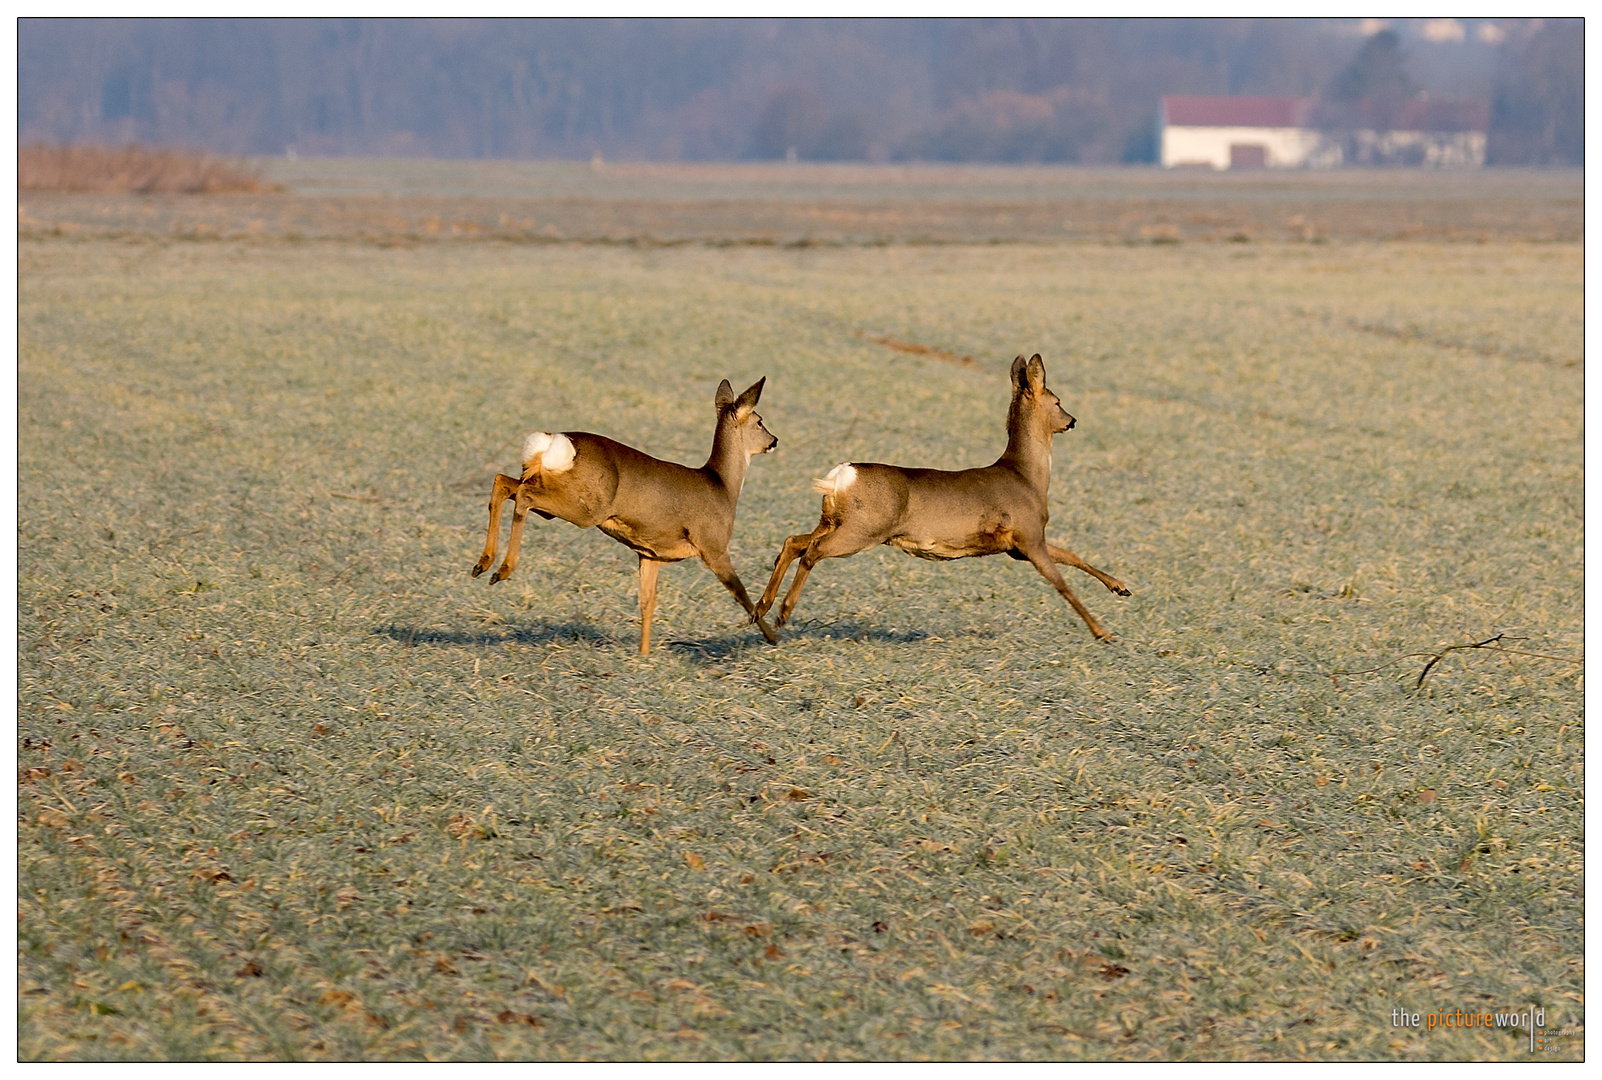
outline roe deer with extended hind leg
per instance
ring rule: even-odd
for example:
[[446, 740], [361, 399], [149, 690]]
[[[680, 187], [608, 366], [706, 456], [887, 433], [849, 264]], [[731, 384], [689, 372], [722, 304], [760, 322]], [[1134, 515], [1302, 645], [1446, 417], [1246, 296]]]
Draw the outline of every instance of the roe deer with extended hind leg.
[[991, 466], [959, 471], [905, 468], [873, 463], [842, 463], [813, 485], [824, 497], [820, 523], [811, 533], [789, 537], [781, 550], [769, 583], [755, 610], [764, 615], [773, 604], [790, 563], [799, 557], [799, 565], [774, 625], [781, 628], [790, 617], [811, 569], [822, 559], [848, 556], [880, 544], [889, 544], [917, 557], [945, 560], [1002, 553], [1031, 563], [1082, 617], [1097, 640], [1112, 638], [1072, 592], [1055, 564], [1071, 565], [1096, 578], [1114, 593], [1125, 596], [1130, 592], [1121, 582], [1084, 562], [1074, 553], [1046, 542], [1047, 498], [1053, 436], [1071, 429], [1076, 423], [1045, 384], [1044, 364], [1037, 353], [1028, 362], [1017, 356], [1011, 368], [1012, 398], [1007, 419], [1008, 443], [1003, 455]]
[[736, 398], [727, 380], [720, 382], [715, 399], [717, 418], [711, 456], [699, 470], [661, 460], [597, 434], [533, 432], [524, 444], [521, 478], [498, 474], [491, 494], [487, 546], [471, 573], [476, 578], [494, 563], [503, 502], [514, 499], [514, 514], [505, 559], [492, 578], [492, 583], [506, 579], [516, 568], [525, 517], [530, 510], [544, 519], [559, 518], [583, 528], [594, 526], [639, 554], [641, 629], [640, 654], [648, 654], [660, 565], [698, 556], [745, 608], [770, 643], [777, 639], [748, 596], [728, 554], [737, 503], [751, 457], [772, 451], [778, 443], [754, 411], [764, 384], [763, 378]]

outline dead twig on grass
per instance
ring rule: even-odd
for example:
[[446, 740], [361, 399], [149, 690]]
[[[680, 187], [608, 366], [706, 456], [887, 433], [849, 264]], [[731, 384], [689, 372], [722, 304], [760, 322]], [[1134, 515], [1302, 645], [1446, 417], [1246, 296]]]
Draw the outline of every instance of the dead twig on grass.
[[1475, 643], [1450, 646], [1431, 656], [1421, 672], [1415, 685], [1415, 689], [1421, 688], [1425, 679], [1434, 666], [1444, 659], [1447, 653], [1461, 649], [1475, 649], [1488, 647], [1502, 640], [1505, 635], [1499, 634], [1491, 638]]
[[1436, 652], [1413, 652], [1399, 655], [1384, 663], [1368, 669], [1330, 671], [1330, 677], [1338, 688], [1336, 677], [1342, 675], [1357, 675], [1371, 673], [1383, 670], [1407, 659], [1424, 657], [1428, 659], [1415, 684], [1415, 690], [1420, 689], [1429, 674], [1450, 652], [1469, 649], [1479, 649], [1523, 657], [1543, 659], [1575, 664], [1584, 663], [1581, 659], [1509, 649], [1497, 646], [1502, 640], [1519, 641], [1524, 638], [1506, 638], [1505, 634], [1499, 634], [1481, 641], [1448, 646]]
[[895, 735], [902, 752], [903, 762], [904, 769], [909, 772], [913, 771], [910, 761], [910, 757], [906, 741], [901, 735], [898, 730]]

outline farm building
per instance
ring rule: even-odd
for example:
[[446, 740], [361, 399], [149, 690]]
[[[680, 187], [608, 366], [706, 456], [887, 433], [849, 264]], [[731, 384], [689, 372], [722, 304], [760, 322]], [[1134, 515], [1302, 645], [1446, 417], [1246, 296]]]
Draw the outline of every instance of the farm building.
[[1340, 161], [1314, 160], [1325, 143], [1322, 134], [1311, 125], [1312, 101], [1306, 98], [1164, 96], [1161, 100], [1161, 163], [1164, 167], [1207, 166], [1216, 170], [1250, 168], [1289, 168], [1336, 164]]
[[1484, 166], [1490, 107], [1483, 99], [1447, 100], [1415, 98], [1388, 112], [1380, 103], [1364, 100], [1329, 115], [1322, 126], [1330, 140], [1339, 142], [1345, 163], [1371, 165], [1407, 165], [1444, 168], [1475, 168]]
[[1483, 100], [1442, 101], [1418, 98], [1395, 105], [1366, 100], [1343, 106], [1322, 106], [1312, 98], [1164, 96], [1161, 100], [1160, 163], [1166, 168], [1193, 166], [1217, 170], [1260, 168], [1327, 168], [1343, 164], [1404, 165], [1453, 168], [1483, 166], [1490, 110]]

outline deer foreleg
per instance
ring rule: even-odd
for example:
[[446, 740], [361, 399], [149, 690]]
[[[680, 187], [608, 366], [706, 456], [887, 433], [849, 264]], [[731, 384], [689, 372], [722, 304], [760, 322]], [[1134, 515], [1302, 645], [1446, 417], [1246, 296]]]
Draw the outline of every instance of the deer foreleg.
[[784, 577], [792, 561], [805, 550], [814, 538], [815, 533], [790, 536], [785, 542], [776, 561], [774, 569], [763, 595], [756, 604], [756, 612], [764, 615], [770, 609], [776, 598]]
[[1048, 546], [1043, 544], [1041, 546], [1022, 551], [1038, 572], [1047, 579], [1082, 618], [1094, 636], [1099, 640], [1110, 640], [1113, 636], [1102, 627], [1080, 601], [1058, 571]]
[[1047, 549], [1054, 562], [1075, 567], [1095, 578], [1115, 594], [1129, 597], [1130, 591], [1119, 580], [1095, 568], [1067, 549], [1048, 544]]
[[501, 565], [492, 577], [491, 584], [497, 583], [507, 578], [515, 571], [519, 558], [521, 538], [531, 500], [526, 488], [520, 487], [514, 503], [514, 513], [505, 556]]
[[703, 549], [699, 552], [703, 562], [713, 572], [753, 619], [769, 643], [777, 643], [778, 639], [761, 614], [751, 602], [745, 588], [734, 567], [731, 559], [726, 551], [711, 551]]
[[639, 569], [639, 597], [642, 629], [639, 652], [642, 656], [650, 654], [650, 630], [656, 602], [657, 578], [662, 563], [641, 555]]
[[478, 577], [493, 564], [497, 550], [498, 536], [502, 511], [505, 501], [514, 497], [520, 482], [514, 478], [499, 473], [495, 478], [489, 505], [489, 522], [488, 533], [484, 552], [471, 571], [473, 577]]

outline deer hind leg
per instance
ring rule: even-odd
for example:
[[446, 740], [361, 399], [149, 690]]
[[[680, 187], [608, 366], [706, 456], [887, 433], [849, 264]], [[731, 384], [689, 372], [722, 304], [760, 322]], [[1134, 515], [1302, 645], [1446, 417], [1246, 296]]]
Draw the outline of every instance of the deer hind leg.
[[515, 497], [520, 481], [504, 474], [498, 474], [495, 478], [489, 505], [489, 526], [484, 552], [471, 571], [471, 576], [478, 577], [493, 564], [497, 550], [498, 536], [503, 505], [507, 500]]
[[1042, 543], [1037, 547], [1019, 548], [1041, 575], [1047, 579], [1082, 618], [1094, 636], [1101, 641], [1112, 640], [1112, 635], [1102, 627], [1076, 596], [1057, 569], [1048, 545]]
[[1091, 566], [1075, 554], [1067, 549], [1048, 544], [1047, 549], [1054, 562], [1075, 567], [1095, 578], [1115, 594], [1122, 596], [1129, 596], [1131, 591], [1117, 579]]
[[639, 593], [642, 631], [639, 651], [642, 656], [650, 654], [650, 631], [656, 603], [657, 581], [658, 574], [663, 563], [641, 556], [639, 567], [640, 586]]
[[[522, 533], [527, 515], [532, 506], [533, 496], [526, 484], [518, 488], [514, 506], [514, 515], [503, 562], [491, 579], [492, 584], [505, 580], [515, 571], [519, 558]], [[543, 517], [549, 518], [551, 515], [535, 510]]]
[[759, 611], [752, 603], [727, 551], [700, 548], [699, 553], [702, 561], [720, 580], [757, 624], [769, 644], [776, 644], [778, 639]]
[[782, 627], [792, 614], [804, 584], [812, 569], [817, 563], [826, 558], [849, 556], [885, 541], [882, 535], [865, 538], [846, 530], [831, 527], [829, 531], [820, 536], [815, 533], [801, 557], [789, 590], [781, 606], [779, 615], [775, 622], [775, 627]]
[[825, 529], [827, 525], [822, 524], [812, 533], [795, 535], [788, 538], [781, 549], [769, 582], [762, 596], [757, 603], [755, 609], [758, 614], [765, 615], [776, 599], [784, 577], [792, 561], [806, 549]]

